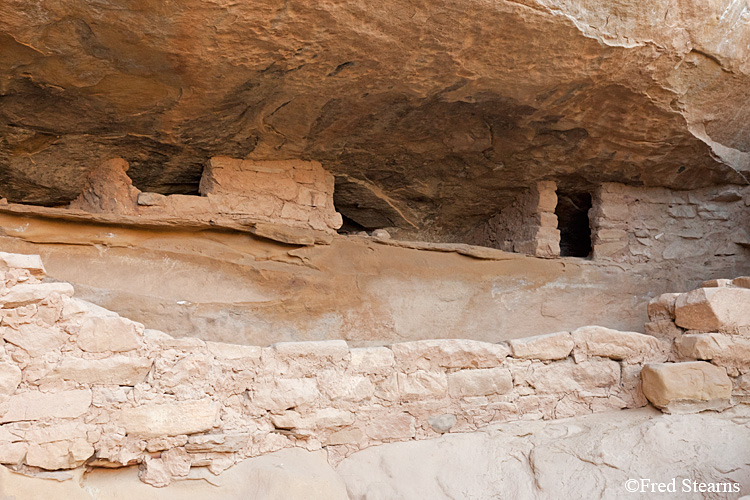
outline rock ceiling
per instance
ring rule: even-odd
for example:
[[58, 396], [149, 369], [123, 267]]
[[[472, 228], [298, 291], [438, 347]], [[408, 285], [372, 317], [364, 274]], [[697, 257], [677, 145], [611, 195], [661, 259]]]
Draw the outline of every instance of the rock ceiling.
[[17, 202], [51, 205], [67, 203], [79, 193], [85, 173], [107, 158], [121, 156], [131, 163], [130, 175], [139, 189], [167, 193], [196, 193], [203, 165], [213, 155], [270, 159], [316, 159], [337, 176], [337, 207], [346, 216], [368, 227], [391, 226], [430, 228], [448, 233], [496, 213], [513, 189], [541, 179], [555, 179], [565, 189], [583, 189], [602, 181], [689, 188], [727, 182], [744, 184], [749, 167], [750, 11], [746, 0], [617, 0], [462, 0], [304, 1], [154, 0], [5, 0], [0, 11], [0, 195]]

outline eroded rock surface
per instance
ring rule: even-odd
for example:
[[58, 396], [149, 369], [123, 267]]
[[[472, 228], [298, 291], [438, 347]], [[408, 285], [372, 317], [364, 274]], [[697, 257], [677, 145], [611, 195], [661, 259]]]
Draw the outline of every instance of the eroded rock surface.
[[0, 499], [44, 500], [55, 498], [70, 500], [128, 500], [136, 496], [156, 500], [203, 500], [211, 498], [219, 498], [223, 500], [244, 500], [248, 498], [257, 498], [267, 500], [349, 500], [344, 482], [327, 463], [324, 452], [309, 452], [302, 450], [283, 450], [260, 457], [249, 459], [229, 469], [219, 476], [214, 475], [204, 468], [194, 470], [183, 478], [167, 487], [157, 489], [138, 480], [138, 470], [134, 467], [113, 470], [99, 469], [84, 475], [82, 469], [68, 473], [42, 474], [25, 476], [0, 466]]
[[[720, 414], [658, 415], [651, 409], [628, 410], [560, 420], [553, 423], [521, 422], [497, 425], [476, 433], [459, 435], [451, 434], [436, 439], [414, 443], [391, 443], [359, 452], [344, 460], [336, 469], [345, 482], [352, 500], [388, 499], [399, 500], [476, 498], [557, 499], [646, 499], [660, 497], [649, 491], [637, 493], [626, 490], [626, 480], [643, 478], [668, 483], [675, 479], [675, 493], [663, 493], [664, 497], [718, 499], [733, 498], [750, 490], [750, 450], [744, 445], [750, 441], [750, 431], [746, 424], [750, 416], [747, 405]], [[693, 482], [726, 484], [711, 492], [705, 487], [703, 493], [693, 490]], [[684, 490], [686, 479], [691, 490]]]
[[511, 201], [515, 191], [545, 177], [580, 187], [607, 180], [684, 188], [721, 182], [743, 183], [748, 164], [747, 121], [741, 118], [748, 87], [748, 27], [743, 3], [734, 1], [568, 2], [549, 0], [478, 2], [431, 1], [423, 4], [392, 0], [377, 5], [293, 2], [280, 5], [262, 1], [239, 3], [186, 1], [178, 5], [147, 1], [124, 9], [69, 0], [30, 6], [24, 0], [12, 0], [0, 13], [1, 81], [0, 195], [19, 202], [63, 204], [78, 196], [87, 173], [106, 158], [122, 157], [131, 164], [131, 176], [140, 190], [167, 193], [196, 193], [203, 165], [217, 153], [240, 158], [318, 160], [338, 176], [338, 209], [365, 226], [429, 227], [448, 233], [485, 220]]

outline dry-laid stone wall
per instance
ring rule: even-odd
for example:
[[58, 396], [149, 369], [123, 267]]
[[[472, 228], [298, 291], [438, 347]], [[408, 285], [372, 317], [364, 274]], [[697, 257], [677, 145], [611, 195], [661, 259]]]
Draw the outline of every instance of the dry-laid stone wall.
[[172, 215], [197, 214], [214, 214], [236, 217], [328, 232], [335, 232], [342, 224], [341, 215], [335, 210], [333, 201], [334, 177], [322, 167], [319, 162], [296, 160], [272, 161], [244, 160], [225, 157], [212, 157], [204, 169], [200, 184], [201, 197], [180, 195], [163, 196], [152, 193], [141, 193], [138, 201], [142, 213], [147, 215], [164, 211]]
[[750, 236], [747, 232], [748, 210], [750, 203], [750, 190], [741, 186], [724, 186], [685, 191], [677, 191], [664, 188], [627, 186], [619, 183], [604, 183], [594, 192], [590, 221], [592, 229], [593, 257], [597, 259], [605, 258], [628, 263], [668, 261], [680, 263], [689, 262], [702, 263], [707, 260], [714, 269], [732, 269], [735, 262], [747, 261]]
[[555, 181], [540, 181], [529, 189], [521, 190], [512, 204], [472, 231], [468, 236], [469, 243], [496, 248], [505, 251], [545, 257], [560, 256], [560, 233], [558, 229], [558, 221], [555, 211], [557, 203], [556, 185]]
[[697, 409], [723, 409], [735, 402], [750, 403], [750, 277], [740, 277], [733, 280], [726, 279], [705, 281], [701, 288], [682, 294], [673, 293], [663, 294], [651, 301], [648, 309], [649, 321], [646, 325], [646, 332], [672, 344], [669, 360], [678, 362], [672, 366], [671, 383], [658, 382], [661, 387], [660, 396], [667, 400], [663, 407], [679, 407], [687, 405]]
[[[88, 175], [82, 192], [68, 207], [71, 211], [131, 217], [119, 221], [134, 224], [160, 222], [167, 224], [177, 221], [187, 221], [192, 224], [203, 223], [213, 226], [252, 227], [257, 235], [295, 244], [329, 243], [331, 237], [342, 224], [342, 217], [335, 209], [333, 200], [334, 178], [319, 162], [295, 160], [271, 161], [245, 160], [214, 156], [205, 167], [200, 182], [200, 196], [182, 195], [165, 195], [149, 192], [142, 192], [134, 186], [127, 174], [130, 165], [120, 157], [106, 161]], [[52, 209], [47, 213], [62, 215], [63, 209]]]
[[[140, 463], [140, 479], [159, 487], [188, 474], [192, 467], [206, 467], [216, 474], [243, 459], [289, 447], [326, 448], [333, 462], [363, 448], [385, 442], [430, 438], [446, 432], [470, 432], [495, 421], [552, 419], [648, 404], [639, 384], [642, 366], [682, 365], [668, 362], [681, 347], [672, 338], [617, 331], [594, 326], [496, 344], [465, 340], [434, 340], [403, 343], [382, 347], [349, 348], [344, 341], [281, 343], [265, 348], [173, 338], [74, 297], [70, 284], [43, 282], [44, 269], [38, 257], [0, 253], [0, 427], [0, 462], [17, 468], [66, 469], [80, 466], [117, 467]], [[650, 307], [654, 318], [681, 318], [682, 302], [662, 297]], [[736, 391], [743, 391], [743, 367], [732, 373]], [[669, 393], [651, 397], [670, 410]], [[715, 356], [713, 364], [732, 366], [732, 359]]]

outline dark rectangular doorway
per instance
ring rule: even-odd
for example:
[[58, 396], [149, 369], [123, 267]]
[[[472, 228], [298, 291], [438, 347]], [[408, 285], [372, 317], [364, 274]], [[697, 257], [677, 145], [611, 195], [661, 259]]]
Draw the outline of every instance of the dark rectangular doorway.
[[558, 218], [558, 228], [560, 232], [560, 255], [563, 256], [588, 258], [592, 253], [591, 231], [589, 221], [589, 211], [592, 206], [592, 198], [590, 193], [580, 192], [576, 193], [566, 192], [558, 192], [558, 202], [555, 212]]

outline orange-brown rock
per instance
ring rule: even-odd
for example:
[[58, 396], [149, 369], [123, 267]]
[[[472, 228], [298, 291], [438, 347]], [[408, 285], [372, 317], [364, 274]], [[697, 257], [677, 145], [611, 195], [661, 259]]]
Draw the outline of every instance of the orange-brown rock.
[[95, 213], [109, 213], [133, 215], [138, 214], [138, 198], [140, 191], [132, 185], [132, 181], [127, 174], [129, 167], [128, 163], [121, 158], [116, 158], [104, 162], [90, 173], [86, 179], [81, 194], [71, 202], [70, 208]]
[[388, 0], [379, 4], [291, 1], [282, 5], [264, 0], [243, 3], [186, 1], [173, 4], [146, 0], [115, 9], [107, 3], [43, 2], [31, 8], [25, 0], [9, 0], [0, 13], [0, 96], [0, 196], [15, 201], [49, 204], [67, 203], [79, 194], [87, 176], [104, 158], [121, 157], [130, 163], [133, 183], [143, 191], [196, 194], [202, 168], [211, 156], [317, 160], [338, 176], [338, 211], [366, 226], [434, 227], [451, 234], [488, 218], [509, 203], [514, 189], [548, 177], [565, 186], [585, 186], [606, 180], [686, 188], [720, 182], [745, 183], [748, 161], [747, 121], [740, 119], [749, 86], [749, 30], [742, 4], [723, 1], [577, 2], [538, 0], [488, 2], [439, 0], [418, 4], [403, 0]]

